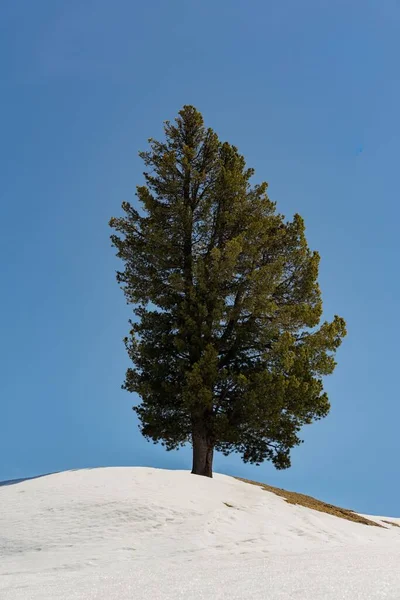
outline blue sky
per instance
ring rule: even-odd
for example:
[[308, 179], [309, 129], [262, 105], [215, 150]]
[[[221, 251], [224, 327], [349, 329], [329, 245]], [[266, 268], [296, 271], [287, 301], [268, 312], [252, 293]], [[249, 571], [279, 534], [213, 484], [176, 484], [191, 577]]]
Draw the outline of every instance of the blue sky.
[[120, 389], [128, 362], [122, 342], [130, 312], [113, 276], [118, 265], [109, 242], [108, 219], [119, 214], [122, 200], [133, 200], [135, 186], [142, 182], [142, 166], [137, 154], [150, 136], [161, 137], [163, 120], [174, 117], [183, 104], [195, 104], [221, 136], [238, 146], [256, 172], [256, 180], [268, 180], [270, 196], [288, 218], [298, 211], [305, 218], [310, 246], [322, 254], [320, 280], [327, 319], [336, 313], [347, 318], [349, 334], [338, 354], [339, 368], [326, 382], [332, 404], [330, 417], [304, 430], [305, 443], [294, 451], [292, 469], [278, 473], [269, 463], [258, 468], [243, 465], [238, 457], [216, 458], [216, 470], [262, 480], [365, 512], [400, 516], [398, 462], [400, 452], [398, 372], [399, 352], [399, 222], [398, 181], [400, 80], [398, 76], [400, 9], [398, 0], [284, 0], [277, 2], [262, 0], [152, 0], [144, 3], [127, 0], [19, 0], [2, 0], [0, 10], [1, 111], [0, 116], [1, 285], [0, 480], [72, 468], [101, 465], [147, 465], [177, 468], [190, 467], [190, 450], [171, 454], [141, 439], [131, 407], [134, 399]]

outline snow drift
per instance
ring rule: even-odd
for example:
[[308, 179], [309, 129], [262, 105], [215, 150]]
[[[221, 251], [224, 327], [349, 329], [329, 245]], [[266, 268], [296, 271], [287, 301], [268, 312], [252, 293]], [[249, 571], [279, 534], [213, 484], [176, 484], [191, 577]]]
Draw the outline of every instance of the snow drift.
[[91, 470], [69, 471], [0, 487], [0, 599], [7, 600], [95, 599], [100, 600], [230, 599], [305, 600], [365, 600], [383, 598], [400, 600], [400, 526], [400, 519], [374, 517], [386, 528], [370, 527], [290, 504], [274, 494], [226, 476], [217, 475], [212, 480], [191, 475], [187, 472], [137, 468], [101, 468]]

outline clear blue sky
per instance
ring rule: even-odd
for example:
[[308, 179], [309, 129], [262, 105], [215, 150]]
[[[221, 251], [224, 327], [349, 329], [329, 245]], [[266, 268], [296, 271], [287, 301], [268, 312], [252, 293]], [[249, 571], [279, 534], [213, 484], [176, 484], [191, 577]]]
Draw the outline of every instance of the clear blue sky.
[[279, 473], [267, 464], [259, 468], [242, 465], [239, 458], [216, 458], [216, 469], [308, 493], [360, 511], [400, 516], [399, 437], [399, 209], [400, 3], [396, 0], [225, 0], [151, 0], [143, 3], [130, 0], [2, 0], [0, 8], [1, 111], [0, 116], [1, 285], [0, 480], [25, 477], [52, 471], [98, 465], [147, 465], [180, 468], [190, 467], [190, 451], [169, 454], [141, 439], [131, 407], [134, 398], [119, 389], [128, 363], [122, 342], [130, 313], [113, 275], [118, 265], [109, 242], [108, 218], [119, 213], [122, 200], [134, 200], [134, 187], [142, 181], [138, 149], [145, 149], [148, 136], [161, 137], [163, 120], [174, 117], [182, 104], [195, 104], [222, 138], [236, 144], [256, 171], [256, 178], [269, 180], [271, 197], [289, 218], [296, 211], [305, 217], [310, 246], [322, 254], [321, 279], [326, 318], [336, 313], [347, 318], [349, 335], [338, 354], [339, 367], [327, 383], [332, 405], [330, 417], [304, 430], [305, 443], [293, 453], [292, 469]]

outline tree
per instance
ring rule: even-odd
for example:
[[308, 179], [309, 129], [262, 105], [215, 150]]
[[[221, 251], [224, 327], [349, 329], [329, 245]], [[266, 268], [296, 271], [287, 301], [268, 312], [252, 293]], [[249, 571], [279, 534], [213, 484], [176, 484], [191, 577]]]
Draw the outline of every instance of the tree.
[[335, 316], [333, 321], [320, 324], [323, 309], [318, 281], [319, 254], [308, 249], [303, 219], [298, 215], [286, 222], [267, 195], [267, 183], [250, 184], [253, 173], [235, 146], [221, 142], [213, 130], [205, 128], [201, 114], [193, 106], [184, 106], [174, 123], [165, 122], [165, 141], [149, 140], [149, 151], [139, 153], [147, 169], [144, 175], [146, 185], [136, 187], [141, 212], [125, 201], [122, 205], [125, 216], [111, 219], [110, 224], [115, 232], [110, 238], [125, 266], [117, 278], [136, 317], [124, 342], [133, 365], [127, 371], [123, 389], [137, 393], [141, 400], [134, 408], [139, 418], [143, 436], [172, 450], [191, 441], [193, 449], [193, 473], [212, 477], [213, 450], [240, 453], [244, 461], [258, 464], [269, 458], [279, 470], [290, 466], [290, 450], [301, 442], [299, 432], [304, 425], [326, 416], [330, 406], [321, 378], [333, 372], [335, 365], [334, 354], [346, 332], [344, 319]]

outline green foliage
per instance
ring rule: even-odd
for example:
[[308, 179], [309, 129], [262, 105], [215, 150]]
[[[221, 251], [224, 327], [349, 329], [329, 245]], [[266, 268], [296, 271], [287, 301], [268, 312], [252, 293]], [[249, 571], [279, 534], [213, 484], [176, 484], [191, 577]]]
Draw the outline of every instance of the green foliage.
[[290, 467], [290, 449], [300, 443], [298, 435], [301, 427], [327, 415], [330, 405], [321, 379], [335, 369], [334, 354], [346, 332], [344, 319], [337, 317], [330, 323], [320, 325], [322, 306], [318, 278], [319, 254], [308, 249], [303, 219], [297, 214], [289, 223], [276, 210], [275, 203], [268, 198], [266, 183], [251, 185], [252, 172], [235, 146], [221, 142], [213, 131], [205, 128], [201, 114], [192, 106], [184, 106], [174, 123], [165, 122], [165, 141], [149, 140], [150, 149], [140, 154], [146, 166], [145, 185], [137, 187], [137, 195], [142, 209], [140, 213], [128, 203], [123, 203], [124, 217], [111, 219], [112, 241], [125, 268], [116, 275], [128, 302], [133, 304], [136, 317], [125, 343], [133, 365], [127, 372], [124, 388], [139, 395], [141, 402], [135, 407], [145, 436], [172, 449], [191, 441], [194, 428], [200, 425], [210, 445], [225, 453], [238, 451], [245, 460], [256, 464], [270, 458], [278, 469]]

